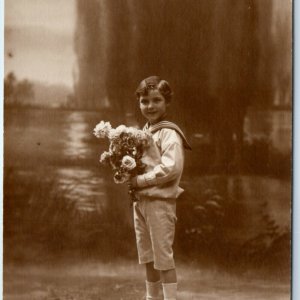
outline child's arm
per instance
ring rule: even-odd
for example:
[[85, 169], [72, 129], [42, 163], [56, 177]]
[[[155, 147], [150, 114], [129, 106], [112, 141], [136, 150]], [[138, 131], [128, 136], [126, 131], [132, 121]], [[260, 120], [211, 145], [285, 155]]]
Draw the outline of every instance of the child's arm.
[[153, 170], [141, 175], [139, 175], [132, 180], [132, 184], [136, 187], [143, 188], [149, 186], [158, 185], [166, 183], [175, 179], [181, 175], [183, 169], [184, 161], [184, 151], [181, 138], [178, 133], [174, 130], [166, 129], [162, 129], [161, 148], [161, 162], [159, 165], [155, 166]]

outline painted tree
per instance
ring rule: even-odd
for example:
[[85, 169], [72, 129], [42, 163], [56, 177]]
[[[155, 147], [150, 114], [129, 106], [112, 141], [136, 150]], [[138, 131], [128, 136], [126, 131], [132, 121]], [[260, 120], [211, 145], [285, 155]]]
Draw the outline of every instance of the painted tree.
[[280, 18], [274, 19], [274, 7], [291, 7], [290, 0], [216, 0], [206, 1], [184, 0], [93, 0], [87, 1], [77, 0], [78, 16], [78, 27], [76, 39], [79, 73], [77, 88], [81, 106], [97, 107], [97, 103], [107, 96], [108, 102], [118, 123], [125, 120], [125, 113], [134, 111], [134, 91], [140, 80], [151, 75], [158, 75], [170, 82], [175, 92], [172, 109], [178, 123], [190, 135], [196, 132], [209, 131], [216, 151], [216, 165], [224, 170], [228, 169], [231, 160], [240, 165], [243, 142], [243, 124], [248, 105], [261, 104], [266, 107], [273, 103], [274, 91], [279, 88], [279, 95], [286, 85], [290, 91], [291, 81], [289, 75], [290, 71], [289, 50], [291, 38], [289, 31], [291, 13], [288, 9], [284, 10], [277, 9], [276, 13]]
[[33, 85], [29, 80], [25, 79], [19, 82], [18, 82], [15, 88], [14, 96], [15, 100], [15, 103], [19, 105], [25, 105], [29, 103], [34, 99], [34, 92]]
[[13, 72], [9, 72], [5, 78], [4, 83], [4, 104], [6, 105], [23, 106], [28, 104], [33, 100], [35, 96], [34, 92], [33, 85], [29, 80], [25, 79], [18, 81], [16, 77]]
[[13, 96], [14, 94], [17, 81], [15, 74], [12, 72], [11, 72], [7, 74], [4, 80], [4, 103], [6, 104], [10, 104], [13, 100]]
[[211, 133], [215, 143], [216, 156], [215, 161], [215, 167], [225, 170], [230, 166], [228, 164], [232, 159], [238, 168], [240, 166], [243, 141], [243, 125], [247, 107], [251, 102], [256, 83], [257, 67], [257, 55], [259, 47], [257, 32], [257, 8], [254, 1], [250, 0], [237, 1], [233, 0], [215, 2], [214, 9], [212, 35], [214, 38], [214, 44], [211, 63], [209, 64], [210, 76], [209, 92], [214, 100], [212, 107], [213, 111], [212, 118], [210, 123]]
[[91, 0], [87, 1], [81, 0], [77, 0], [77, 19], [75, 37], [75, 50], [77, 58], [77, 70], [75, 76], [75, 93], [76, 105], [78, 108], [89, 109], [100, 109], [106, 106], [105, 100], [106, 94], [106, 87], [105, 83], [106, 73], [106, 46], [105, 23], [105, 13], [104, 0]]

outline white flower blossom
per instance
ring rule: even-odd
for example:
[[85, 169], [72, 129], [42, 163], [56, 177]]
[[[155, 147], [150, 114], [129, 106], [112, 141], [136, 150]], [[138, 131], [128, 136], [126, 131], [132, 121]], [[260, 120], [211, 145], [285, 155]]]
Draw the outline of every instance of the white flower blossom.
[[123, 157], [121, 167], [122, 167], [126, 170], [128, 171], [132, 170], [136, 167], [136, 163], [135, 159], [131, 157], [128, 155], [127, 155]]
[[108, 137], [109, 133], [112, 128], [111, 124], [108, 122], [101, 121], [101, 122], [97, 124], [93, 131], [94, 135], [98, 138], [103, 138]]
[[136, 128], [132, 127], [128, 127], [126, 131], [129, 135], [130, 134], [135, 137], [137, 134], [139, 130]]
[[125, 133], [127, 131], [127, 127], [124, 125], [119, 125], [116, 129], [116, 130], [118, 134]]
[[106, 151], [102, 153], [100, 157], [100, 163], [106, 163], [107, 160], [111, 157], [111, 153], [107, 151]]
[[145, 131], [143, 131], [139, 130], [136, 136], [136, 138], [139, 142], [145, 146], [149, 145], [152, 138], [152, 136], [151, 132], [147, 130]]
[[134, 157], [137, 153], [137, 148], [135, 147], [133, 147], [132, 155], [134, 155]]
[[114, 176], [114, 182], [117, 184], [122, 184], [124, 183], [130, 179], [130, 175], [126, 173], [119, 174], [121, 173], [117, 172]]
[[109, 131], [108, 138], [112, 141], [116, 139], [119, 138], [120, 134], [116, 129], [112, 129]]

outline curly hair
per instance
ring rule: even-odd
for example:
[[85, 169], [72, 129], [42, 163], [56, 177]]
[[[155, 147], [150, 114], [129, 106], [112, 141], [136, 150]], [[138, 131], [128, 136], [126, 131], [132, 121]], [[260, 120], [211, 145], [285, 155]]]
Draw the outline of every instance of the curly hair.
[[150, 89], [151, 90], [158, 90], [168, 103], [172, 100], [173, 92], [168, 82], [165, 80], [160, 79], [160, 77], [156, 76], [151, 76], [147, 78], [141, 81], [135, 93], [135, 96], [136, 94], [138, 101], [141, 96], [147, 96]]

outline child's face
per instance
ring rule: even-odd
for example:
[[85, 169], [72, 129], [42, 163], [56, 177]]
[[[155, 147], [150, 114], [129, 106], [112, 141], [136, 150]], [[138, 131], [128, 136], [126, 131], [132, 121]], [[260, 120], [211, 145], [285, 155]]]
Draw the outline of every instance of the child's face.
[[139, 100], [140, 106], [141, 111], [144, 117], [152, 124], [156, 123], [157, 122], [165, 116], [167, 111], [167, 107], [169, 106], [169, 102], [168, 104], [165, 99], [158, 90], [149, 90], [148, 95], [146, 96], [141, 96]]

